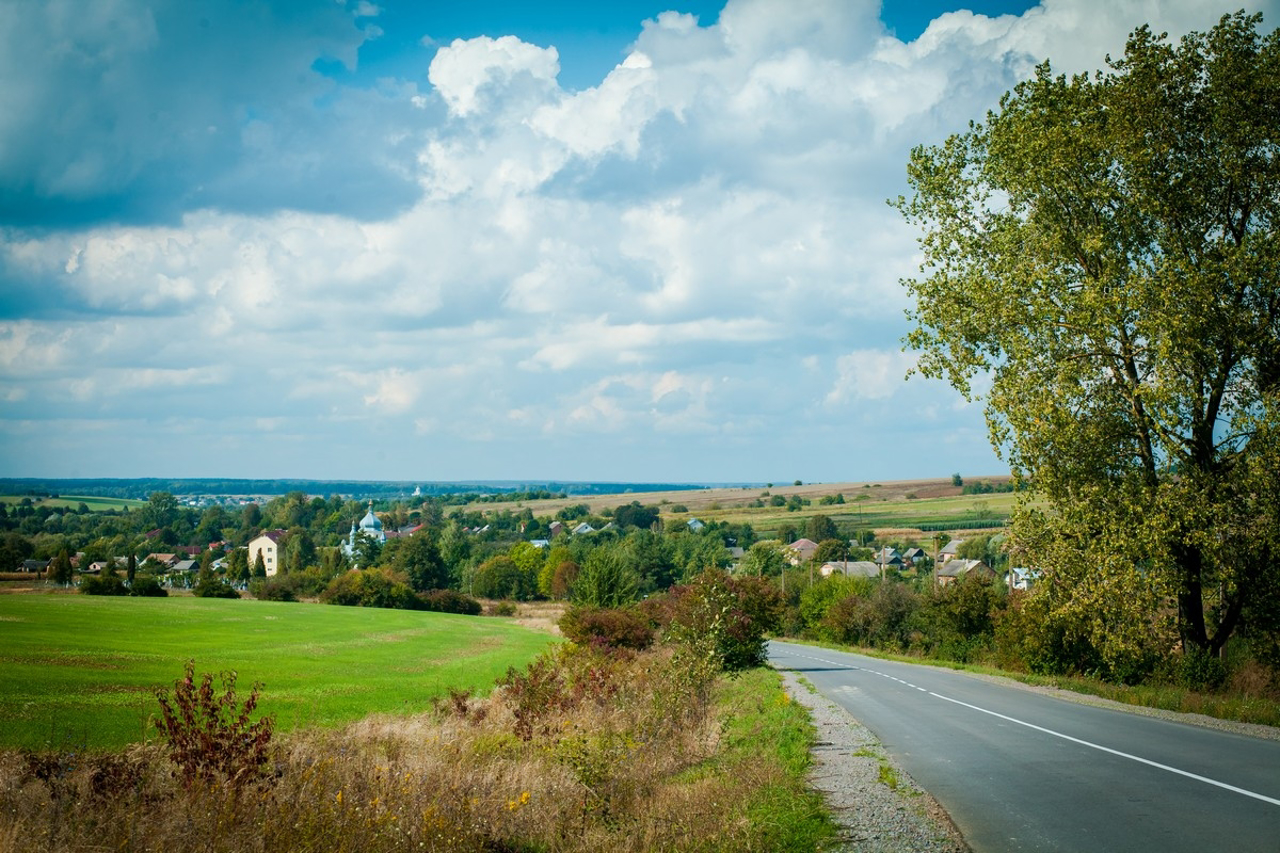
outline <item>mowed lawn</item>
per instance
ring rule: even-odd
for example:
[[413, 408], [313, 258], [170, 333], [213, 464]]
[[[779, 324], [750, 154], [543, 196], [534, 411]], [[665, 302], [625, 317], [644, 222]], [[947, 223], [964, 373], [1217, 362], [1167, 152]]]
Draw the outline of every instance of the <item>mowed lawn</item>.
[[522, 666], [556, 640], [550, 635], [493, 618], [309, 604], [175, 597], [164, 599], [111, 598], [66, 594], [0, 596], [0, 748], [110, 749], [156, 736], [147, 721], [158, 714], [155, 690], [172, 686], [189, 658], [195, 661], [197, 673], [235, 670], [238, 694], [246, 695], [254, 681], [262, 682], [259, 711], [274, 716], [280, 730], [341, 724], [374, 713], [416, 713], [453, 687], [485, 693], [509, 666]]

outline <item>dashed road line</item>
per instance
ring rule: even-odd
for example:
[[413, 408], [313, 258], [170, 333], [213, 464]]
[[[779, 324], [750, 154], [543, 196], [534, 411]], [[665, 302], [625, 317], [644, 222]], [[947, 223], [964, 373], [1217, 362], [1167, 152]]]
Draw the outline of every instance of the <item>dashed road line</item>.
[[795, 656], [847, 670], [864, 672], [889, 679], [939, 699], [1080, 745], [1168, 772], [1280, 807], [1280, 799], [1272, 797], [1148, 759], [1078, 738], [1022, 720], [952, 698], [918, 686], [892, 675], [860, 666], [797, 654]]

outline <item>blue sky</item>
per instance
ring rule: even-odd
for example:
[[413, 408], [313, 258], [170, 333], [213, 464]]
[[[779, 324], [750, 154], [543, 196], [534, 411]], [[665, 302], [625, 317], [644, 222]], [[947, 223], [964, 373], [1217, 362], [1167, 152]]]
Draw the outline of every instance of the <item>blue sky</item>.
[[[918, 265], [915, 236], [883, 202], [903, 191], [908, 150], [962, 129], [1047, 57], [1063, 72], [1098, 68], [1142, 22], [1175, 35], [1209, 28], [1224, 11], [1199, 0], [1055, 0], [969, 4], [816, 0], [500, 4], [145, 0], [0, 0], [0, 476], [204, 476], [432, 480], [832, 481], [996, 473], [1004, 469], [988, 443], [982, 410], [940, 383], [905, 378], [915, 357], [902, 349], [907, 303], [901, 283]], [[1246, 4], [1276, 21], [1277, 0]]]

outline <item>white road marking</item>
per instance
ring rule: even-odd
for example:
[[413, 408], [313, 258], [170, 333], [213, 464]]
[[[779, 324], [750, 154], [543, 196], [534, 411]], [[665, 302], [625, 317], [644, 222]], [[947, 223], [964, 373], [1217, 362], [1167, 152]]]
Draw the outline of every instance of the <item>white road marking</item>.
[[1274, 805], [1280, 806], [1280, 800], [1226, 783], [1098, 744], [1081, 739], [1002, 714], [929, 691], [931, 696], [1053, 736], [1084, 746], [1127, 759], [1224, 789]]
[[[841, 668], [862, 671], [888, 678], [945, 701], [1081, 745], [1227, 790], [1280, 807], [1280, 799], [1274, 798], [1200, 775], [1084, 740], [936, 693], [914, 685], [884, 673], [844, 663], [809, 657], [809, 659]], [[797, 657], [808, 657], [803, 655]]]

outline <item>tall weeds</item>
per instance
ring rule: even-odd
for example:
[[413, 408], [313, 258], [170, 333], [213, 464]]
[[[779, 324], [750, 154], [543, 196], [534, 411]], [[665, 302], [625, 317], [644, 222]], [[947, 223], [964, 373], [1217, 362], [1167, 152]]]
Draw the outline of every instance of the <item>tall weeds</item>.
[[[803, 718], [779, 717], [788, 705], [769, 671], [726, 683], [696, 658], [661, 649], [638, 653], [562, 648], [523, 671], [511, 671], [491, 697], [481, 700], [455, 692], [432, 713], [411, 717], [372, 717], [341, 731], [297, 733], [272, 740], [264, 774], [245, 786], [215, 781], [184, 785], [185, 773], [161, 745], [139, 746], [119, 755], [19, 754], [0, 755], [0, 853], [55, 850], [198, 851], [360, 851], [665, 851], [809, 849], [830, 829], [798, 777], [794, 760], [780, 758], [772, 745], [810, 737]], [[780, 835], [779, 814], [798, 815]]]

